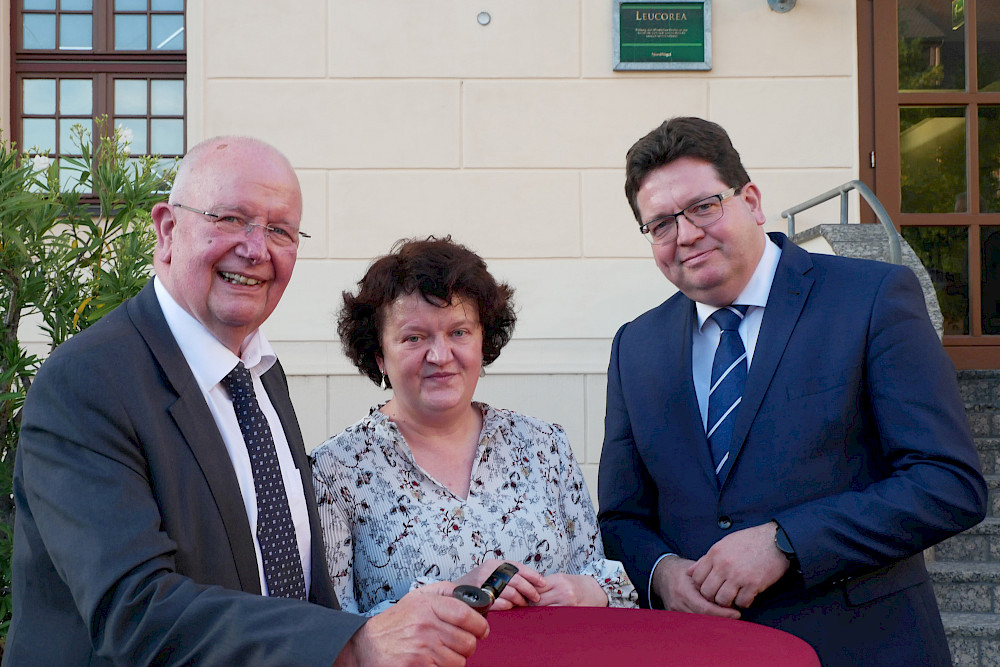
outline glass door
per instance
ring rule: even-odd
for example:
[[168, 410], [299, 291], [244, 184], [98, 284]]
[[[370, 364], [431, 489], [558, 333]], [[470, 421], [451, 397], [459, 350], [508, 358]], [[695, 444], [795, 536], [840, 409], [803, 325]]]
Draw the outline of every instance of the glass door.
[[959, 368], [1000, 368], [1000, 2], [993, 0], [893, 0], [872, 3], [872, 29], [874, 133], [873, 162], [875, 190], [904, 238], [927, 266], [942, 310], [946, 348]]

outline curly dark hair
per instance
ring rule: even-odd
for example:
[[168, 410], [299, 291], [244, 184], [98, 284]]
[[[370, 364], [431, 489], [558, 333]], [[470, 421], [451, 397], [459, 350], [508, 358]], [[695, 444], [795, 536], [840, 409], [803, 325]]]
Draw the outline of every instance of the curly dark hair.
[[384, 378], [376, 359], [382, 354], [380, 338], [388, 306], [401, 296], [418, 293], [430, 304], [440, 307], [452, 305], [456, 296], [476, 303], [483, 332], [483, 367], [498, 359], [501, 350], [511, 339], [516, 321], [513, 300], [513, 289], [507, 283], [498, 283], [488, 270], [485, 261], [473, 251], [453, 241], [450, 235], [443, 238], [401, 239], [395, 243], [388, 254], [374, 260], [358, 284], [357, 294], [342, 292], [343, 304], [339, 313], [337, 330], [345, 353], [361, 373], [378, 385], [384, 380], [391, 387], [389, 377]]
[[731, 187], [740, 188], [751, 180], [725, 130], [717, 124], [697, 117], [675, 117], [666, 121], [636, 142], [629, 150], [626, 157], [626, 170], [625, 193], [637, 221], [642, 222], [637, 202], [637, 194], [647, 175], [653, 171], [682, 157], [698, 158], [713, 165], [721, 180]]

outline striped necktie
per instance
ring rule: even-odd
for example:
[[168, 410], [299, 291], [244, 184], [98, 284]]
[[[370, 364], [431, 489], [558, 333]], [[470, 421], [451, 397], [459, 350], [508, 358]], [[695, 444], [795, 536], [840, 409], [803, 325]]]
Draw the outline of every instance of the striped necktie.
[[745, 316], [749, 306], [731, 306], [716, 310], [711, 316], [722, 330], [712, 369], [708, 408], [707, 433], [715, 471], [718, 476], [729, 460], [730, 449], [737, 409], [742, 399], [748, 369], [746, 349], [737, 329]]
[[250, 458], [257, 502], [257, 535], [261, 551], [264, 572], [270, 597], [306, 599], [303, 570], [293, 522], [271, 430], [257, 400], [249, 372], [241, 361], [222, 381], [231, 395], [235, 412]]

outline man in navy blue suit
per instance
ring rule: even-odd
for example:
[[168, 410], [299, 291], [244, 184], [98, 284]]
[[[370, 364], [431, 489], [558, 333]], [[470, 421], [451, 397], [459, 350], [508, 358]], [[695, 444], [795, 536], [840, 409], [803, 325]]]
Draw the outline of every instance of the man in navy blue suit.
[[646, 606], [743, 619], [783, 629], [809, 641], [825, 664], [950, 664], [948, 647], [921, 550], [980, 522], [985, 513], [986, 489], [951, 365], [930, 323], [919, 284], [908, 267], [807, 253], [781, 234], [765, 234], [760, 191], [747, 174], [724, 129], [699, 118], [673, 118], [638, 141], [628, 152], [625, 191], [658, 267], [680, 293], [618, 329], [609, 366], [605, 439], [599, 477], [600, 521], [608, 556], [623, 561]]

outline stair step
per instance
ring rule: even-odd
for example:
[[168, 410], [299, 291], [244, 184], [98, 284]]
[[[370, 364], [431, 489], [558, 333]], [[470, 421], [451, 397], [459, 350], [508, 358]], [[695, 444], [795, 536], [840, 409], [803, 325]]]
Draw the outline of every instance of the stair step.
[[1000, 614], [954, 613], [943, 612], [941, 615], [952, 656], [954, 667], [994, 667], [1000, 663]]
[[[983, 522], [969, 529], [940, 543], [934, 547], [934, 561], [992, 562], [1000, 562], [1000, 518], [993, 516], [988, 516]], [[1000, 498], [1000, 489], [996, 494]]]
[[948, 563], [937, 562], [927, 565], [939, 607], [942, 612], [956, 612], [994, 614], [1000, 611], [1000, 563]]
[[982, 465], [984, 474], [988, 475], [1000, 473], [1000, 438], [988, 437], [977, 437], [974, 440]]
[[984, 477], [987, 484], [988, 492], [988, 500], [987, 517], [995, 518], [1000, 516], [1000, 474], [986, 474]]

